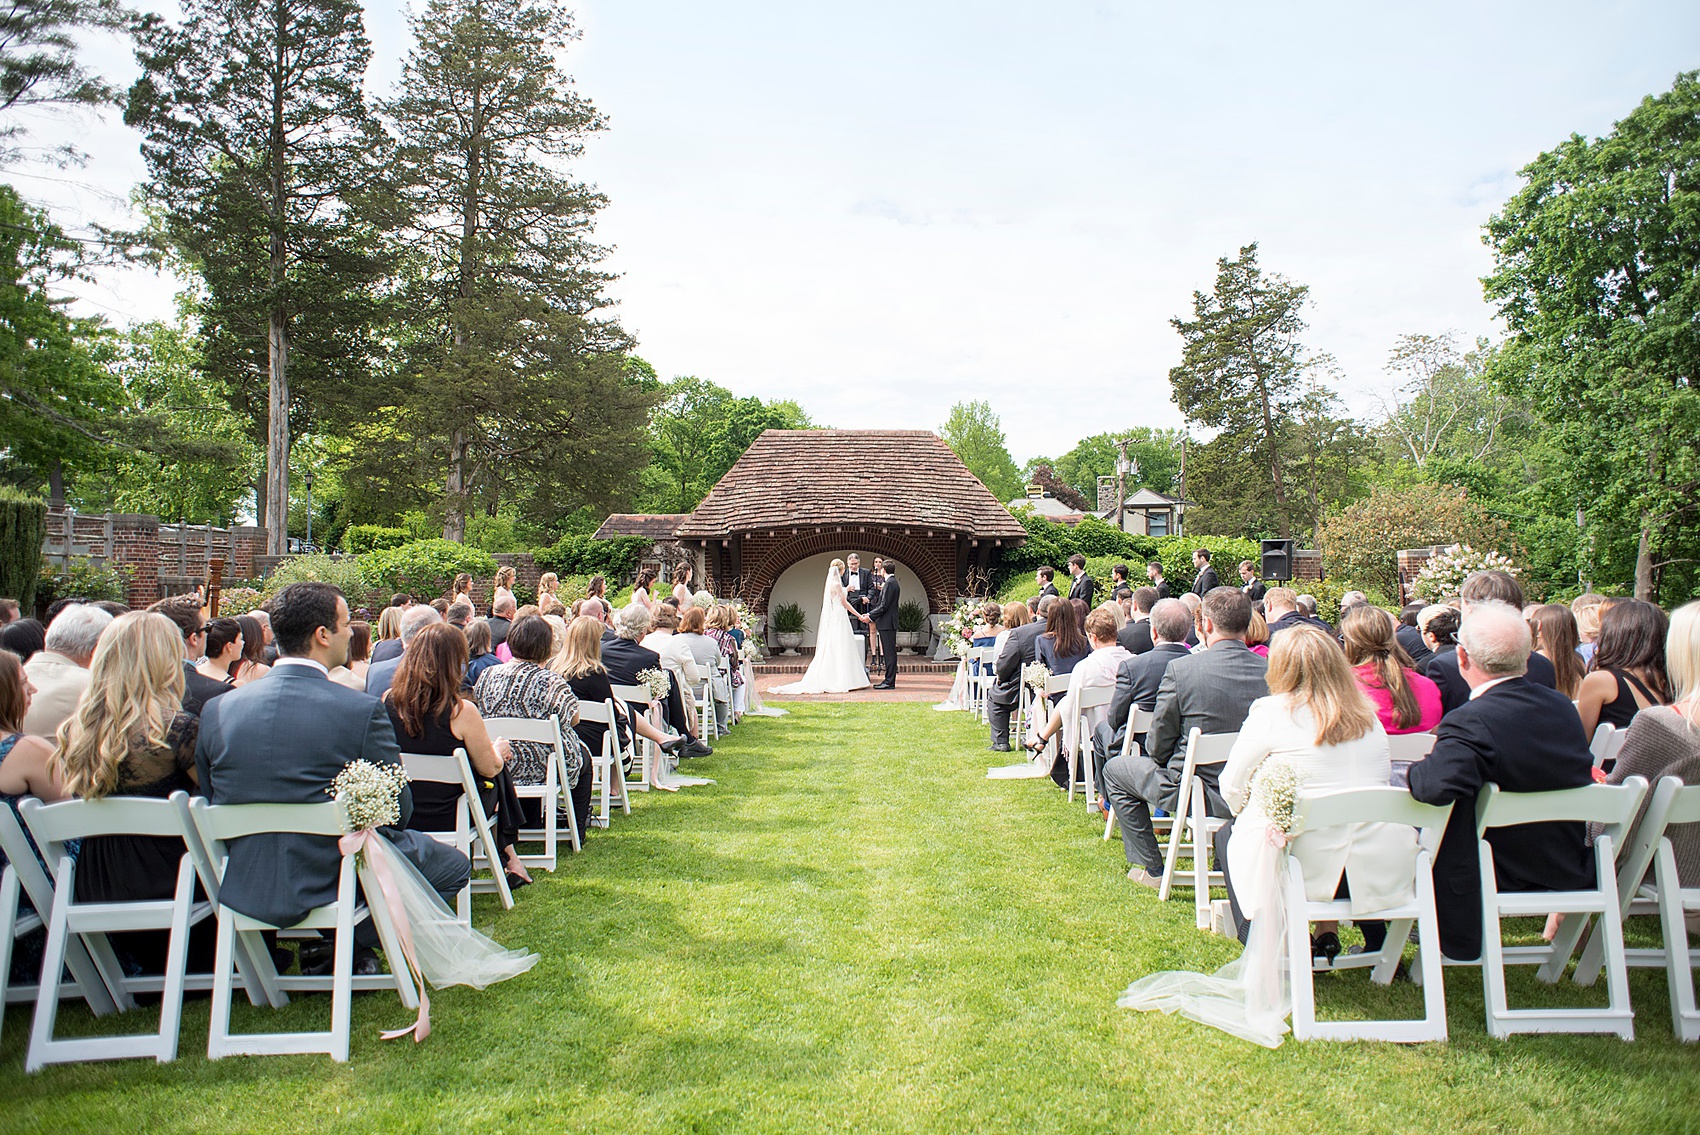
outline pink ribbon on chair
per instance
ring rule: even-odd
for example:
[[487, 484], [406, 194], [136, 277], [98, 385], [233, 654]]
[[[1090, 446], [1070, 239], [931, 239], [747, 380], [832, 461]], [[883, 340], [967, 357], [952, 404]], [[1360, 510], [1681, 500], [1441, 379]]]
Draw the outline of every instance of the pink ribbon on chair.
[[419, 1003], [416, 1021], [411, 1026], [393, 1030], [381, 1030], [381, 1038], [389, 1041], [412, 1033], [416, 1043], [423, 1041], [430, 1033], [429, 1000], [423, 973], [416, 956], [409, 919], [399, 896], [387, 857], [390, 848], [372, 849], [371, 844], [383, 838], [371, 827], [343, 835], [338, 842], [343, 855], [365, 851], [368, 864], [372, 867], [382, 899], [389, 913], [399, 941], [404, 961], [417, 986]]

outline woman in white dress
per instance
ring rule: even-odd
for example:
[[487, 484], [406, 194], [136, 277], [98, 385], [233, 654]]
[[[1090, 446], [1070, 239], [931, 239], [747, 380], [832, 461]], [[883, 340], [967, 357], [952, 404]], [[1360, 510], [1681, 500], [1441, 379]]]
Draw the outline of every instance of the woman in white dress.
[[860, 638], [851, 629], [849, 619], [856, 618], [868, 623], [867, 617], [856, 611], [848, 602], [842, 580], [845, 564], [842, 559], [833, 559], [826, 577], [814, 655], [801, 681], [773, 688], [771, 692], [777, 694], [804, 694], [841, 693], [869, 686]]

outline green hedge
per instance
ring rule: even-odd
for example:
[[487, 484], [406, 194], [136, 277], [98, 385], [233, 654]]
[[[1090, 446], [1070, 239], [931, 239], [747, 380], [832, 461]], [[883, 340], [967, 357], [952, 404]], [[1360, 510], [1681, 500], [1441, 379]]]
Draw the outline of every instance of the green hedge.
[[95, 601], [127, 602], [131, 569], [103, 566], [86, 557], [71, 557], [68, 565], [62, 566], [58, 560], [43, 560], [38, 580], [35, 598], [36, 606], [44, 608], [62, 598], [74, 597]]
[[42, 546], [46, 533], [47, 502], [38, 497], [21, 493], [6, 487], [0, 487], [0, 597], [17, 598], [22, 615], [32, 615], [35, 609], [37, 587], [42, 568]]
[[409, 592], [424, 601], [447, 594], [456, 575], [465, 572], [477, 578], [492, 577], [498, 566], [490, 554], [455, 542], [439, 539], [428, 539], [367, 553], [358, 559], [359, 578], [367, 588], [382, 592]]
[[373, 551], [393, 549], [409, 542], [411, 537], [405, 528], [366, 524], [349, 526], [343, 533], [342, 548], [348, 554], [357, 555]]
[[[1067, 581], [1066, 565], [1070, 556], [1077, 553], [1088, 557], [1088, 570], [1097, 577], [1092, 561], [1101, 558], [1106, 562], [1101, 578], [1107, 585], [1110, 566], [1120, 561], [1128, 564], [1136, 581], [1144, 575], [1136, 567], [1157, 553], [1158, 542], [1148, 537], [1119, 532], [1111, 525], [1095, 517], [1087, 517], [1073, 527], [1043, 517], [1026, 508], [1017, 507], [1013, 513], [1027, 531], [1027, 542], [1023, 546], [1005, 551], [994, 573], [993, 590], [1000, 595], [1024, 578], [1030, 585], [1032, 573], [1040, 566], [1049, 565], [1057, 570], [1059, 581]], [[1021, 592], [1021, 597], [1031, 594], [1029, 590]]]
[[567, 535], [548, 547], [535, 550], [533, 554], [540, 571], [552, 571], [563, 577], [570, 575], [602, 575], [612, 586], [626, 579], [635, 569], [642, 555], [653, 546], [653, 541], [644, 537], [630, 536], [601, 539], [585, 535]]
[[[1241, 538], [1187, 535], [1161, 538], [1156, 541], [1158, 558], [1163, 566], [1165, 578], [1173, 593], [1178, 594], [1191, 588], [1197, 576], [1192, 560], [1192, 553], [1198, 547], [1211, 551], [1212, 564], [1223, 585], [1239, 586], [1238, 564], [1242, 560], [1249, 560], [1256, 564], [1260, 562], [1261, 546], [1259, 541]], [[1144, 579], [1142, 571], [1138, 578]]]

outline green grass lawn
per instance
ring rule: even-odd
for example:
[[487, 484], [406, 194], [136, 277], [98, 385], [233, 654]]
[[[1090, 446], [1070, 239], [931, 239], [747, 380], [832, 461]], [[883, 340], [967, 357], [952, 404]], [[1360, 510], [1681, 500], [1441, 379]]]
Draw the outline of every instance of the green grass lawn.
[[[7, 1012], [0, 1052], [0, 1129], [22, 1131], [688, 1131], [1027, 1132], [1133, 1130], [1668, 1131], [1700, 1129], [1700, 1052], [1673, 1041], [1662, 970], [1632, 975], [1638, 1039], [1559, 1037], [1492, 1041], [1483, 1030], [1479, 974], [1469, 969], [1448, 974], [1451, 1043], [1416, 1047], [1291, 1042], [1271, 1052], [1184, 1020], [1117, 1009], [1115, 998], [1131, 979], [1160, 968], [1216, 968], [1239, 947], [1194, 929], [1190, 901], [1166, 903], [1125, 881], [1120, 846], [1045, 781], [986, 781], [985, 735], [961, 714], [937, 714], [924, 704], [796, 705], [788, 718], [750, 720], [688, 771], [718, 778], [716, 787], [637, 796], [633, 811], [521, 896], [512, 913], [480, 898], [476, 920], [506, 944], [534, 947], [544, 958], [529, 974], [485, 992], [451, 989], [433, 995], [434, 1033], [422, 1046], [375, 1036], [408, 1018], [391, 995], [357, 997], [351, 1062], [338, 1066], [325, 1057], [205, 1059], [206, 1002], [186, 1008], [180, 1058], [170, 1066], [135, 1061], [21, 1071], [30, 1015], [20, 1007]], [[1351, 1015], [1419, 1005], [1414, 986], [1372, 991], [1363, 970], [1320, 982], [1324, 1014]], [[306, 996], [278, 1015], [238, 1003], [237, 1027], [321, 1027], [328, 999]], [[1553, 999], [1523, 970], [1514, 975], [1514, 1005]], [[60, 1017], [74, 1031], [93, 1019], [77, 1008]]]

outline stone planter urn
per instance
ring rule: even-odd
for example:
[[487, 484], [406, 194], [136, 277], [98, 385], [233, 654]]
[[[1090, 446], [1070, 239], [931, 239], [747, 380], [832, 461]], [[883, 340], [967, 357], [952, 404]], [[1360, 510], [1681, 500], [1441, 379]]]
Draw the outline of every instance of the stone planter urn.
[[801, 645], [804, 637], [802, 633], [790, 633], [776, 632], [774, 637], [783, 654], [794, 655], [798, 653], [798, 649]]
[[896, 641], [899, 650], [913, 653], [918, 645], [920, 637], [920, 632], [908, 631], [898, 631], [896, 635]]

